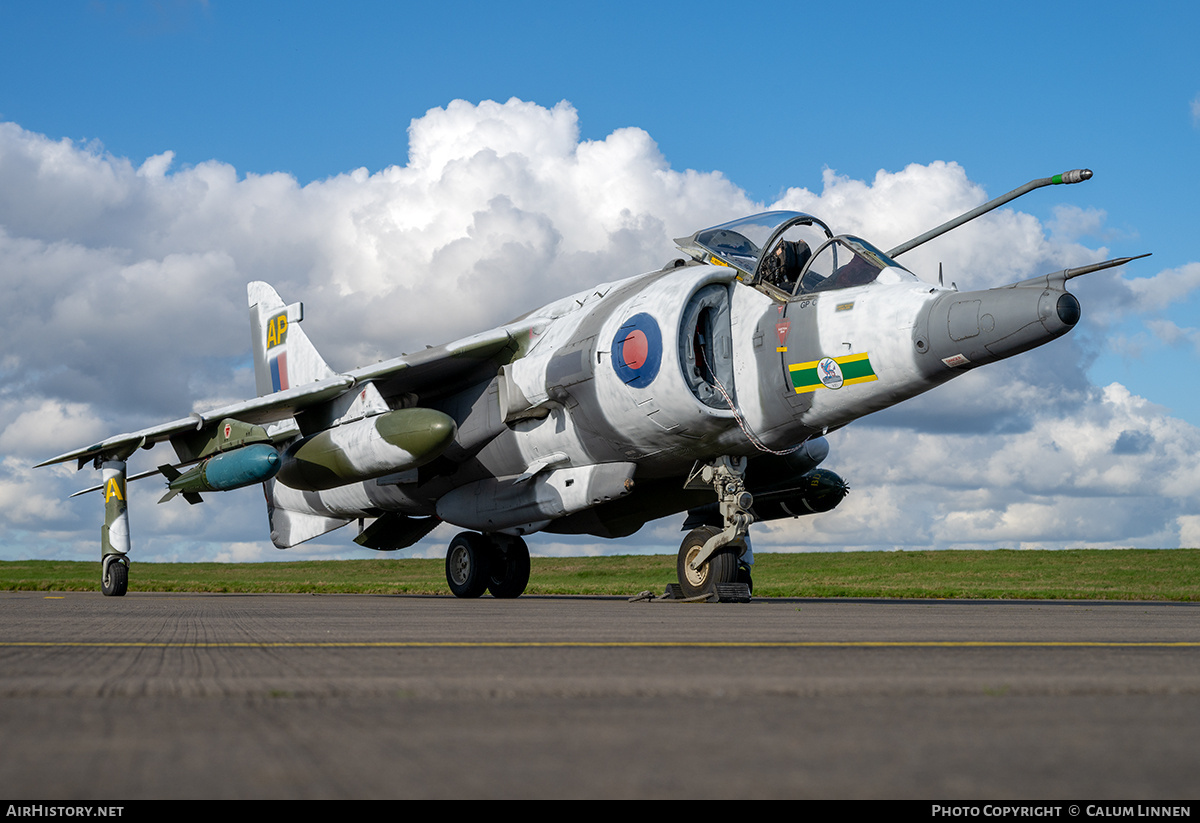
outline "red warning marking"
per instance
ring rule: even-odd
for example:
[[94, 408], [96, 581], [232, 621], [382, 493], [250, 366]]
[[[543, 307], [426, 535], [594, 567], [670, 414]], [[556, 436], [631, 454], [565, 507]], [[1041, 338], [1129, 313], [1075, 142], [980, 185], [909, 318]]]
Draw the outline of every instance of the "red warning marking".
[[784, 343], [790, 326], [790, 321], [785, 319], [776, 324], [776, 330], [781, 344]]
[[625, 363], [629, 368], [638, 369], [646, 362], [649, 351], [647, 336], [640, 330], [635, 329], [629, 333], [623, 342], [622, 355]]

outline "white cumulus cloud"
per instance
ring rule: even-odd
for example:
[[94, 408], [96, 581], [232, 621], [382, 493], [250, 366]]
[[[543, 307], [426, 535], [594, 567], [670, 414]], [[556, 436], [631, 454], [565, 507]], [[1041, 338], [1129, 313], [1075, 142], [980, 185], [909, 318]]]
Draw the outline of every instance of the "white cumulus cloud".
[[[0, 306], [0, 454], [0, 496], [10, 505], [0, 525], [9, 553], [94, 552], [100, 514], [95, 499], [62, 499], [92, 481], [87, 473], [19, 468], [107, 434], [130, 430], [253, 394], [244, 283], [267, 279], [287, 301], [305, 301], [305, 331], [335, 368], [349, 368], [481, 330], [587, 286], [659, 267], [677, 254], [670, 238], [765, 208], [810, 210], [840, 231], [861, 234], [887, 249], [992, 197], [955, 162], [933, 162], [857, 181], [827, 169], [820, 192], [790, 187], [776, 203], [755, 203], [725, 175], [673, 169], [648, 132], [624, 127], [599, 140], [581, 140], [576, 110], [566, 101], [550, 108], [513, 99], [503, 103], [454, 101], [411, 122], [409, 160], [372, 174], [361, 168], [302, 186], [288, 174], [244, 175], [218, 160], [179, 168], [170, 150], [136, 163], [84, 146], [0, 123], [0, 276], [7, 298]], [[1072, 282], [1086, 309], [1081, 330], [1036, 352], [981, 371], [836, 434], [828, 465], [846, 476], [854, 490], [841, 509], [819, 517], [756, 527], [760, 548], [868, 548], [1170, 543], [1194, 532], [1196, 430], [1117, 387], [1092, 387], [1083, 370], [1110, 319], [1156, 308], [1200, 288], [1200, 263], [1146, 277], [1107, 273]], [[1087, 248], [1079, 238], [1105, 236], [1102, 212], [1062, 209], [1050, 228], [1010, 206], [902, 257], [917, 274], [936, 281], [938, 263], [961, 288], [983, 288], [1105, 258], [1108, 250]], [[213, 497], [202, 506], [156, 505], [159, 483], [134, 484], [133, 549], [159, 559], [252, 558], [281, 556], [268, 542], [261, 497], [254, 489]], [[674, 529], [655, 525], [613, 550], [650, 546], [673, 552]], [[595, 552], [596, 545], [546, 539], [549, 552]], [[39, 516], [54, 519], [54, 536], [29, 530]], [[426, 554], [445, 536], [439, 531], [415, 551]], [[334, 533], [323, 545], [349, 545], [349, 534]]]

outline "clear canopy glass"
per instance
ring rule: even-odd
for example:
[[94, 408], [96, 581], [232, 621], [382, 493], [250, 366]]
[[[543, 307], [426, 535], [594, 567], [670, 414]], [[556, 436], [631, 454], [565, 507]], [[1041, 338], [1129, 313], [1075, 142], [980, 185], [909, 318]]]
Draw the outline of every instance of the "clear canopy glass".
[[799, 294], [847, 288], [874, 282], [885, 269], [894, 268], [907, 273], [901, 266], [867, 241], [848, 235], [842, 235], [828, 241], [812, 256], [795, 286], [795, 293]]
[[826, 224], [811, 215], [790, 211], [772, 211], [739, 219], [697, 232], [690, 237], [677, 239], [680, 248], [701, 262], [730, 266], [743, 273], [742, 281], [755, 285], [764, 284], [793, 297], [805, 294], [863, 285], [876, 281], [882, 272], [893, 271], [887, 280], [917, 278], [866, 240], [850, 235], [834, 236]]
[[790, 227], [800, 225], [821, 227], [825, 237], [833, 237], [827, 226], [810, 215], [792, 211], [772, 211], [739, 219], [700, 231], [688, 238], [680, 238], [675, 240], [683, 250], [698, 258], [709, 255], [717, 259], [705, 262], [716, 262], [735, 267], [749, 275], [755, 275], [762, 257], [763, 250], [772, 246], [772, 241]]

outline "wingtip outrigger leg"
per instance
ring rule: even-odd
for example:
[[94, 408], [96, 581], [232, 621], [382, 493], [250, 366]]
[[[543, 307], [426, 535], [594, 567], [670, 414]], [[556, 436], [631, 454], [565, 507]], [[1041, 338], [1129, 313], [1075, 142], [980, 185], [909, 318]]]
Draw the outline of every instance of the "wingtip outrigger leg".
[[126, 464], [125, 459], [108, 459], [101, 462], [103, 489], [105, 504], [105, 522], [102, 528], [101, 542], [102, 548], [102, 563], [101, 588], [104, 596], [122, 596], [126, 593], [128, 582], [130, 538], [127, 501]]

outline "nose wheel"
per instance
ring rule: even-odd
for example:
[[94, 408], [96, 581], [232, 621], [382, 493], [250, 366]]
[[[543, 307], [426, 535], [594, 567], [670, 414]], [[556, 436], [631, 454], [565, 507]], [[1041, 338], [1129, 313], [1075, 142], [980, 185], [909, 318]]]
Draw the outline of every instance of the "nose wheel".
[[677, 574], [684, 596], [688, 598], [699, 597], [717, 593], [716, 585], [739, 582], [739, 557], [742, 547], [740, 543], [731, 544], [716, 551], [696, 568], [691, 567], [707, 542], [722, 530], [710, 526], [703, 526], [692, 530], [683, 540], [677, 558]]

